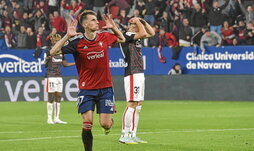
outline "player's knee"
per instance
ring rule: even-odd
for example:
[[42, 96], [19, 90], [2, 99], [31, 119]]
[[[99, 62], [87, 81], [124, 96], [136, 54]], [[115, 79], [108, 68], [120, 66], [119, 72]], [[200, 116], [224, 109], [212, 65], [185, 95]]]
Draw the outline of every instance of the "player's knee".
[[90, 131], [91, 130], [93, 126], [93, 122], [83, 122], [83, 129], [86, 131]]
[[101, 127], [105, 128], [108, 129], [106, 128], [111, 128], [113, 124], [113, 121], [109, 120], [111, 121], [101, 121], [100, 123]]
[[136, 108], [137, 113], [138, 112], [141, 112], [142, 106], [140, 105], [139, 104]]
[[61, 102], [61, 96], [57, 96], [55, 100], [57, 102]]
[[139, 101], [137, 105], [140, 106], [142, 106], [142, 102], [144, 101]]

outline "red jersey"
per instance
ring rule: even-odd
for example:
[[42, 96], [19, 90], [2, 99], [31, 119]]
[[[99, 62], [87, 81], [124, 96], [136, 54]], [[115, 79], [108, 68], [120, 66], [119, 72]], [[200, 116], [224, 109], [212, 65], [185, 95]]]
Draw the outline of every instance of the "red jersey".
[[112, 81], [110, 71], [108, 55], [108, 47], [117, 41], [117, 36], [113, 34], [106, 32], [101, 32], [103, 33], [98, 33], [95, 39], [93, 40], [88, 40], [84, 35], [80, 35], [70, 38], [62, 49], [63, 54], [73, 54], [75, 61], [79, 77], [79, 88], [82, 89], [99, 89], [103, 88], [112, 87]]

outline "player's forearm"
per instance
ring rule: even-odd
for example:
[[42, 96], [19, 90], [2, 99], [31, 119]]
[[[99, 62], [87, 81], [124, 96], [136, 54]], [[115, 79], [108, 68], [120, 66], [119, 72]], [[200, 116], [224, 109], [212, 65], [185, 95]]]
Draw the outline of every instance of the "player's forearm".
[[68, 67], [73, 66], [76, 64], [74, 63], [67, 63], [63, 65], [65, 66], [63, 67]]
[[137, 19], [136, 23], [138, 30], [138, 32], [136, 34], [139, 40], [141, 38], [146, 38], [148, 34], [145, 29], [144, 25], [138, 20]]
[[57, 51], [61, 50], [61, 49], [66, 41], [71, 37], [66, 34], [62, 39], [61, 39], [51, 48], [50, 53], [51, 56], [55, 54]]
[[146, 31], [148, 35], [148, 37], [153, 37], [155, 34], [155, 32], [151, 26], [150, 26], [146, 21], [144, 26]]
[[120, 43], [124, 43], [126, 39], [125, 38], [120, 30], [115, 26], [112, 28], [112, 30], [114, 33], [115, 34], [116, 34], [118, 38], [117, 42]]

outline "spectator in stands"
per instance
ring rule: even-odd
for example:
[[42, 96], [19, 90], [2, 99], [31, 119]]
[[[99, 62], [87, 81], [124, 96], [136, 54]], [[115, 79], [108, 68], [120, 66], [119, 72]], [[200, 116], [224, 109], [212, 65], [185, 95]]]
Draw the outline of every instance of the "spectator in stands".
[[26, 27], [24, 26], [20, 26], [20, 31], [16, 31], [14, 30], [13, 32], [17, 38], [17, 48], [26, 48], [27, 46], [27, 36]]
[[106, 0], [94, 0], [93, 5], [93, 11], [97, 12], [96, 13], [101, 15], [104, 14], [105, 4], [106, 6], [105, 1]]
[[0, 3], [0, 14], [1, 16], [3, 12], [5, 8], [3, 8], [7, 5], [6, 4], [5, 0], [1, 0]]
[[144, 20], [148, 22], [151, 26], [154, 26], [155, 20], [154, 13], [155, 15], [155, 6], [156, 8], [155, 1], [153, 0], [148, 0], [145, 5], [145, 9], [144, 12], [145, 10], [144, 16]]
[[25, 46], [29, 49], [35, 49], [36, 47], [36, 36], [32, 30], [32, 28], [30, 27], [28, 27], [26, 33], [27, 31], [27, 46]]
[[71, 5], [70, 6], [65, 3], [62, 3], [62, 6], [64, 9], [71, 10], [75, 13], [74, 14], [78, 11], [79, 12], [83, 9], [85, 8], [85, 4], [79, 0], [80, 1], [74, 0], [72, 0], [71, 3]]
[[249, 22], [247, 25], [247, 27], [245, 33], [246, 44], [249, 45], [254, 45], [254, 27], [252, 22]]
[[17, 41], [15, 35], [12, 33], [11, 28], [10, 26], [5, 26], [5, 28], [4, 35], [5, 33], [4, 38], [5, 42], [7, 47], [10, 48], [15, 48], [17, 45]]
[[21, 19], [24, 12], [24, 8], [20, 6], [22, 5], [18, 4], [20, 3], [16, 3], [14, 10], [17, 14], [18, 18], [20, 18]]
[[196, 55], [198, 54], [200, 49], [199, 48], [201, 39], [204, 34], [208, 29], [207, 27], [202, 27], [197, 33], [193, 35], [191, 40], [191, 44], [194, 48], [193, 54]]
[[56, 35], [58, 33], [56, 28], [53, 27], [50, 34], [49, 35], [48, 34], [46, 38], [47, 44], [47, 46], [51, 47], [51, 39], [49, 39], [53, 37], [52, 36]]
[[234, 38], [232, 42], [232, 45], [235, 46], [240, 45], [238, 38]]
[[157, 38], [157, 42], [156, 47], [162, 47], [169, 46], [166, 38], [166, 33], [165, 29], [161, 28], [160, 28], [159, 32], [158, 37], [153, 36], [156, 38]]
[[245, 9], [242, 3], [242, 0], [238, 0], [240, 7], [241, 10], [244, 14], [246, 19], [246, 23], [252, 22], [253, 24], [254, 22], [254, 11], [252, 6], [253, 4], [248, 6], [246, 11], [246, 9]]
[[162, 17], [160, 19], [160, 28], [164, 29], [167, 31], [165, 32], [170, 32], [170, 27], [173, 26], [169, 23], [171, 22], [167, 12], [165, 11], [164, 10]]
[[193, 9], [192, 9], [190, 24], [192, 28], [193, 26], [193, 32], [194, 34], [200, 31], [201, 28], [207, 25], [207, 15], [204, 8], [203, 10], [200, 5], [201, 4], [196, 3], [198, 4], [195, 4]]
[[12, 21], [12, 27], [16, 29], [14, 30], [18, 31], [20, 28], [21, 20], [18, 16], [16, 10], [15, 12], [14, 10], [13, 15], [11, 23]]
[[189, 22], [187, 18], [185, 18], [184, 17], [183, 22], [180, 26], [179, 33], [179, 45], [182, 46], [190, 46], [191, 38], [193, 34], [192, 35], [192, 30], [189, 25]]
[[235, 36], [235, 35], [233, 31], [233, 27], [229, 26], [229, 25], [228, 21], [224, 21], [223, 26], [221, 30], [223, 42], [223, 45], [232, 45], [232, 42]]
[[9, 16], [7, 11], [5, 9], [3, 12], [2, 21], [2, 25], [3, 23], [2, 27], [5, 28], [7, 26], [11, 27], [12, 26], [10, 17]]
[[37, 39], [36, 42], [36, 49], [41, 49], [46, 46], [47, 46], [46, 37], [46, 33], [44, 31], [43, 27], [39, 27], [38, 30], [38, 32], [36, 38]]
[[97, 0], [82, 0], [83, 4], [84, 3], [87, 10], [93, 10], [93, 3]]
[[0, 50], [4, 50], [8, 48], [7, 47], [4, 39], [4, 34], [2, 30], [0, 30]]
[[35, 4], [34, 9], [38, 9], [39, 10], [47, 15], [48, 15], [48, 3], [45, 4], [45, 1], [41, 0], [39, 1], [35, 1]]
[[56, 29], [58, 33], [62, 33], [66, 32], [67, 28], [67, 25], [65, 20], [60, 16], [59, 15], [58, 11], [54, 11], [53, 13], [53, 17], [51, 19], [51, 26], [55, 28], [56, 28]]
[[179, 2], [179, 6], [178, 10], [180, 11], [182, 19], [183, 18], [187, 18], [189, 21], [191, 18], [192, 8], [190, 3], [186, 0], [182, 1]]
[[233, 28], [235, 36], [236, 34], [236, 38], [237, 38], [239, 43], [243, 45], [246, 43], [245, 36], [245, 30], [246, 26], [245, 28], [245, 22], [243, 20], [239, 20], [238, 23], [238, 25], [234, 25]]
[[175, 63], [175, 64], [172, 68], [168, 73], [168, 75], [181, 75], [182, 73], [182, 71], [179, 63]]
[[15, 7], [17, 3], [16, 1], [10, 1], [11, 4], [10, 5], [6, 5], [5, 8], [6, 11], [7, 9], [9, 16], [12, 17], [10, 15], [13, 14], [14, 10], [15, 12]]
[[137, 9], [134, 9], [133, 16], [130, 18], [134, 17], [137, 17], [142, 18], [141, 14], [139, 10], [140, 9], [135, 8]]
[[222, 15], [222, 10], [226, 8], [229, 2], [229, 0], [225, 0], [227, 1], [221, 6], [219, 6], [219, 4], [217, 0], [216, 0], [212, 2], [214, 3], [213, 4], [212, 7], [207, 4], [207, 2], [205, 2], [205, 6], [207, 11], [208, 11], [208, 20], [210, 25], [210, 29], [211, 31], [215, 31], [217, 34], [221, 35], [221, 31], [222, 25], [224, 21], [224, 17], [225, 18], [223, 14]]
[[42, 25], [47, 23], [46, 20], [47, 22], [47, 17], [45, 13], [41, 12], [40, 10], [36, 10], [35, 13], [31, 19], [30, 17], [30, 21], [33, 22], [34, 26], [35, 27], [33, 27], [36, 32], [38, 32], [39, 27], [40, 27], [44, 26]]
[[30, 13], [31, 12], [33, 8], [33, 3], [34, 5], [33, 1], [35, 0], [25, 0], [23, 1], [24, 7], [24, 9], [28, 12]]
[[207, 51], [206, 47], [209, 46], [214, 46], [218, 47], [221, 46], [222, 40], [220, 36], [220, 35], [213, 31], [210, 31], [208, 28], [205, 33], [201, 38], [200, 45], [202, 52], [203, 53]]
[[244, 6], [245, 8], [249, 6], [253, 6], [254, 5], [254, 1], [252, 0], [243, 0], [244, 2]]
[[122, 9], [121, 11], [120, 9], [120, 14], [119, 19], [121, 24], [126, 25], [128, 25], [128, 22], [130, 18], [128, 16], [127, 18], [126, 10]]
[[137, 0], [136, 7], [135, 9], [138, 9], [140, 13], [140, 14], [142, 17], [143, 19], [145, 7], [145, 4], [143, 0]]
[[48, 0], [48, 12], [49, 14], [53, 14], [54, 11], [58, 11], [58, 7], [59, 9], [58, 4], [58, 0]]
[[21, 22], [20, 24], [22, 25], [20, 26], [31, 27], [31, 24], [28, 17], [29, 17], [27, 12], [24, 12], [22, 17]]
[[113, 5], [114, 5], [118, 6], [122, 11], [123, 9], [126, 10], [126, 14], [128, 14], [130, 9], [130, 7], [128, 3], [127, 4], [126, 0], [112, 0], [108, 3], [106, 3], [106, 6], [109, 7]]

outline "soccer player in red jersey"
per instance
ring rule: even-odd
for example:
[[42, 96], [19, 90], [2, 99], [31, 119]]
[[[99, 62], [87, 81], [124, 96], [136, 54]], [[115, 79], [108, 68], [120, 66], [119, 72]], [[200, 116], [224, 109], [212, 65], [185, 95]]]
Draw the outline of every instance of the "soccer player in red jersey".
[[93, 126], [93, 113], [96, 106], [100, 124], [104, 129], [107, 135], [113, 123], [112, 116], [114, 112], [114, 100], [113, 95], [112, 82], [110, 72], [108, 56], [108, 47], [113, 44], [117, 42], [121, 43], [125, 42], [125, 38], [118, 28], [117, 28], [110, 15], [104, 15], [104, 19], [107, 25], [103, 28], [111, 29], [114, 34], [107, 32], [98, 32], [99, 28], [97, 17], [95, 12], [88, 10], [86, 10], [80, 14], [79, 19], [79, 23], [81, 24], [85, 31], [84, 33], [76, 33], [77, 20], [71, 22], [68, 27], [67, 33], [61, 40], [57, 42], [51, 50], [50, 53], [52, 56], [56, 51], [61, 49], [63, 54], [73, 54], [75, 61], [78, 73], [79, 81], [78, 106], [78, 113], [82, 114], [83, 121], [82, 138], [84, 146], [85, 151], [92, 151], [93, 138], [91, 130]]
[[124, 33], [124, 38], [125, 36], [126, 42], [121, 45], [121, 49], [127, 65], [125, 68], [124, 83], [127, 105], [123, 115], [122, 130], [122, 134], [119, 140], [119, 142], [126, 144], [148, 143], [142, 140], [136, 136], [137, 128], [138, 126], [139, 116], [144, 98], [145, 81], [143, 63], [143, 58], [141, 50], [142, 44], [140, 39], [151, 37], [155, 35], [155, 33], [151, 26], [147, 22], [139, 18], [135, 17], [129, 20], [128, 31]]

